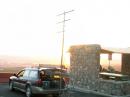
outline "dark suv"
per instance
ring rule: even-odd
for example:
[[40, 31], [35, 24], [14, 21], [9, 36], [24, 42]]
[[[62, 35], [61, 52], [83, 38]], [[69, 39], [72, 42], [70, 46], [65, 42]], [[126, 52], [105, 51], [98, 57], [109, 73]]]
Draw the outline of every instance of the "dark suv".
[[64, 70], [59, 69], [55, 68], [26, 68], [22, 70], [17, 74], [14, 74], [14, 75], [10, 77], [9, 82], [9, 86], [10, 90], [18, 89], [19, 90], [26, 93], [26, 97], [30, 97], [34, 94], [52, 94], [53, 96], [54, 97], [58, 97], [60, 93], [61, 93], [67, 90], [68, 78], [69, 80], [67, 72]]

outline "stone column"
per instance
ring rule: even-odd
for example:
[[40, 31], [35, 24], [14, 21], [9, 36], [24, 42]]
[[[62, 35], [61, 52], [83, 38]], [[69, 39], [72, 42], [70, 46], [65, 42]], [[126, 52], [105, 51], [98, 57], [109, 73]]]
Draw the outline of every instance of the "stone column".
[[130, 54], [122, 54], [122, 73], [128, 75], [130, 75]]
[[98, 87], [99, 72], [100, 64], [100, 53], [101, 49], [100, 45], [80, 45], [76, 46], [71, 46], [69, 52], [70, 50], [70, 77], [71, 75], [70, 85], [74, 85], [72, 86], [77, 87], [90, 90], [96, 90]]

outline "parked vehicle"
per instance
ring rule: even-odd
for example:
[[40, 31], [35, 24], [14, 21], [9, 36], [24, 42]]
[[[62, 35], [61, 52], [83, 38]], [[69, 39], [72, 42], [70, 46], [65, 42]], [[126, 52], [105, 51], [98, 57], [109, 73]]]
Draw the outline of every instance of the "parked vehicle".
[[22, 70], [16, 74], [15, 74], [9, 78], [9, 87], [12, 92], [13, 90], [17, 89], [21, 91], [26, 93], [26, 97], [30, 97], [34, 94], [52, 94], [53, 96], [54, 97], [58, 97], [60, 93], [61, 93], [67, 90], [68, 79], [68, 75], [66, 71], [64, 70], [59, 69], [55, 68], [26, 68]]

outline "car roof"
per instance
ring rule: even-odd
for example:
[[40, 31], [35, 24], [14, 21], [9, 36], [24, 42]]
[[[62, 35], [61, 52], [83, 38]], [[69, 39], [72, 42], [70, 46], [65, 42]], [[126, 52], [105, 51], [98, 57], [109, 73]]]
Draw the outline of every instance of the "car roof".
[[60, 70], [60, 68], [58, 68], [52, 67], [54, 68], [50, 67], [46, 67], [48, 68], [43, 67], [39, 68], [40, 67], [31, 67], [23, 69], [26, 70], [41, 70], [39, 71], [44, 70], [49, 70], [47, 69], [51, 70], [49, 69], [56, 70]]
[[51, 68], [53, 67], [48, 68], [47, 66], [47, 68], [43, 68], [42, 66], [42, 68], [34, 67], [35, 68], [29, 67], [31, 68], [26, 68], [23, 70], [32, 70], [36, 71], [49, 70], [49, 71], [53, 70], [51, 71], [55, 70], [53, 71], [58, 70], [63, 72], [61, 73], [65, 73], [63, 74], [68, 75], [67, 71], [63, 69], [62, 70], [59, 68], [53, 68], [55, 67]]
[[49, 70], [47, 69], [52, 70], [61, 70], [58, 68], [52, 67], [54, 68], [50, 67], [51, 68], [46, 67], [48, 68], [41, 68], [38, 70]]

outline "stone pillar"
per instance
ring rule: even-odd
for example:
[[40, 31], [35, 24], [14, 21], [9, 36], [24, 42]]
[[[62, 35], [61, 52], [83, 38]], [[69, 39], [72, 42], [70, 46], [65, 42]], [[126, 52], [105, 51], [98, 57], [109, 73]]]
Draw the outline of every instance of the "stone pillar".
[[130, 75], [130, 54], [122, 54], [122, 73], [128, 75]]
[[70, 77], [71, 75], [70, 85], [73, 85], [75, 87], [91, 90], [96, 90], [98, 87], [99, 72], [100, 64], [100, 53], [101, 49], [100, 45], [79, 45], [77, 46], [71, 46], [69, 52], [70, 50]]

